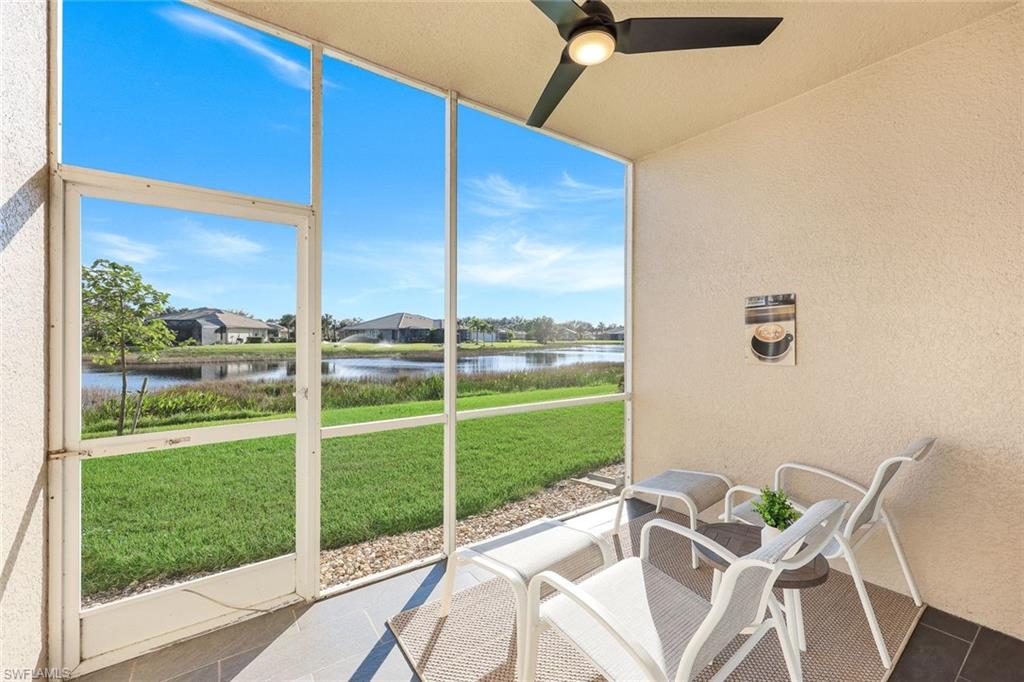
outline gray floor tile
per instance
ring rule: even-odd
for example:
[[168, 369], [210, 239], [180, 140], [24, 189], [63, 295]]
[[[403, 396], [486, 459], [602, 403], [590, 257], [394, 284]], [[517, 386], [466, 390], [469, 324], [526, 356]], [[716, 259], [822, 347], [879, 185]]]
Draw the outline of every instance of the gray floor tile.
[[137, 659], [132, 680], [147, 682], [168, 679], [184, 672], [198, 669], [275, 639], [290, 631], [296, 631], [293, 610], [289, 606], [269, 614], [262, 615], [210, 633], [196, 637]]
[[944, 680], [955, 680], [969, 648], [969, 643], [926, 625], [920, 625], [915, 629], [890, 678], [890, 682], [936, 682]]
[[296, 625], [300, 633], [307, 631], [331, 627], [337, 623], [352, 623], [352, 614], [361, 614], [365, 620], [365, 609], [353, 601], [344, 599], [345, 594], [338, 597], [322, 600], [312, 604], [295, 607]]
[[391, 643], [377, 646], [365, 655], [354, 656], [313, 673], [314, 682], [339, 682], [343, 681], [362, 682], [372, 680], [382, 682], [406, 682], [419, 679], [409, 665], [397, 644]]
[[928, 606], [921, 618], [920, 622], [970, 642], [974, 641], [980, 627], [976, 624], [935, 608]]
[[378, 644], [379, 638], [362, 609], [325, 621], [318, 626], [289, 632], [270, 643], [261, 651], [235, 676], [234, 680], [270, 680], [295, 679], [371, 649]]
[[83, 676], [77, 679], [80, 682], [129, 682], [135, 661], [130, 660], [100, 670]]
[[1024, 669], [1024, 641], [1012, 637], [983, 627], [977, 637], [960, 674], [972, 682], [1020, 682]]
[[235, 655], [228, 658], [223, 659], [219, 662], [220, 670], [220, 680], [223, 682], [228, 682], [240, 674], [259, 654], [265, 648], [265, 644], [261, 646]]
[[[378, 588], [360, 596], [365, 600], [367, 613], [378, 633], [384, 633], [387, 619], [401, 612], [440, 598], [445, 564], [437, 564], [432, 567], [418, 570], [412, 574], [404, 576], [392, 582], [378, 584], [370, 587]], [[456, 591], [479, 584], [475, 575], [465, 570], [460, 570], [456, 577], [455, 586]]]
[[166, 682], [219, 682], [219, 663], [213, 663], [209, 665], [174, 677]]

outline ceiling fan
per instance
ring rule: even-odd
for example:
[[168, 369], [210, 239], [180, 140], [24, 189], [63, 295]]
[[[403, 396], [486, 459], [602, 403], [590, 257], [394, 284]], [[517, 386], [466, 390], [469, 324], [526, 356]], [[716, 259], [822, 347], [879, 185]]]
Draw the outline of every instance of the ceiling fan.
[[532, 0], [533, 4], [555, 23], [559, 33], [567, 43], [557, 66], [527, 122], [530, 126], [541, 127], [586, 68], [604, 62], [615, 52], [628, 54], [761, 44], [781, 22], [783, 18], [693, 17], [635, 18], [616, 22], [609, 7], [599, 0], [587, 0], [580, 6], [572, 0]]

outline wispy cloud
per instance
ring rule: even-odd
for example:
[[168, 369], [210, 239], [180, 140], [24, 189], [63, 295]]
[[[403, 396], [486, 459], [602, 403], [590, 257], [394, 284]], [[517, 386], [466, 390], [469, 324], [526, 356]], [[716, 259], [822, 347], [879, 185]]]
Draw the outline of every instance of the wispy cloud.
[[226, 232], [202, 227], [192, 221], [183, 221], [184, 232], [187, 236], [187, 249], [191, 252], [222, 259], [233, 260], [254, 256], [265, 251], [265, 246], [239, 234]]
[[481, 285], [553, 294], [586, 292], [620, 288], [624, 286], [623, 263], [623, 252], [621, 247], [563, 243], [532, 237], [520, 232], [505, 230], [496, 230], [479, 236], [471, 241], [460, 245], [460, 281]]
[[253, 31], [238, 28], [226, 21], [201, 11], [182, 7], [166, 7], [156, 10], [162, 17], [182, 30], [236, 46], [262, 60], [269, 70], [282, 81], [294, 87], [309, 90], [310, 74], [308, 66], [281, 54], [270, 47]]
[[473, 200], [471, 206], [476, 212], [489, 217], [505, 217], [515, 215], [522, 212], [541, 208], [542, 204], [531, 192], [528, 188], [514, 184], [501, 174], [491, 174], [484, 178], [473, 178], [467, 179], [465, 184], [468, 189]]
[[463, 183], [470, 200], [468, 204], [470, 209], [479, 215], [492, 218], [506, 218], [518, 216], [529, 212], [556, 211], [567, 205], [621, 199], [625, 190], [620, 187], [606, 187], [578, 181], [564, 170], [561, 177], [555, 184], [533, 186], [517, 185], [501, 174], [491, 174], [483, 178], [470, 178]]
[[624, 187], [614, 187], [600, 186], [579, 181], [573, 178], [567, 171], [563, 171], [562, 177], [558, 184], [565, 190], [561, 195], [565, 199], [576, 201], [590, 201], [619, 199], [624, 196]]
[[346, 244], [345, 249], [340, 251], [330, 250], [323, 252], [323, 262], [327, 273], [336, 268], [347, 275], [354, 275], [356, 280], [366, 285], [339, 291], [328, 281], [324, 286], [325, 305], [349, 305], [389, 294], [417, 291], [437, 294], [439, 303], [443, 290], [443, 243], [382, 240], [370, 242]]
[[155, 245], [147, 242], [135, 240], [116, 233], [104, 232], [92, 232], [91, 237], [98, 245], [98, 250], [103, 256], [117, 261], [139, 265], [144, 264], [160, 256], [162, 251]]

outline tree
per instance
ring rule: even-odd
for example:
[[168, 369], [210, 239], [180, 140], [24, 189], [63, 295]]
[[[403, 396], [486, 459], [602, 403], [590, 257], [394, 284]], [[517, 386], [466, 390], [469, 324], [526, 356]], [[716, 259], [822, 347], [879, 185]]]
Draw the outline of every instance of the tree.
[[82, 269], [82, 294], [83, 350], [91, 355], [94, 363], [102, 365], [119, 365], [121, 374], [121, 391], [117, 425], [117, 435], [123, 435], [127, 408], [128, 380], [127, 354], [130, 350], [141, 360], [155, 360], [161, 351], [172, 345], [175, 336], [163, 321], [156, 318], [163, 312], [169, 297], [143, 281], [141, 275], [131, 266], [101, 259]]
[[330, 313], [323, 313], [321, 321], [321, 331], [322, 339], [326, 341], [332, 341], [336, 340], [338, 328], [338, 322]]
[[280, 317], [276, 322], [286, 329], [285, 335], [286, 339], [293, 340], [296, 338], [295, 332], [296, 330], [296, 318], [294, 314], [287, 313], [280, 316]]
[[553, 318], [546, 316], [541, 316], [530, 321], [529, 326], [529, 333], [534, 339], [540, 343], [545, 344], [554, 338], [555, 330], [555, 324]]
[[278, 323], [288, 329], [291, 335], [294, 335], [296, 324], [296, 318], [294, 314], [286, 313], [279, 318]]

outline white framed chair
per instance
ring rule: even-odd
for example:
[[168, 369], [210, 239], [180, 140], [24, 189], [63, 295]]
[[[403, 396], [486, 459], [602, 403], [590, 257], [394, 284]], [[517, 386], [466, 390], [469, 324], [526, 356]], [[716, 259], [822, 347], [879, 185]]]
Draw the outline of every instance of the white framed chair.
[[[552, 628], [590, 660], [609, 680], [646, 680], [687, 682], [693, 679], [747, 627], [754, 624], [756, 629], [711, 680], [724, 681], [770, 629], [775, 628], [791, 680], [803, 680], [799, 658], [789, 637], [781, 608], [771, 589], [781, 571], [799, 568], [814, 559], [835, 532], [849, 503], [843, 500], [825, 500], [814, 505], [792, 526], [768, 544], [742, 559], [708, 538], [684, 526], [659, 519], [645, 524], [641, 534], [640, 557], [627, 558], [575, 584], [552, 572], [543, 572], [532, 578], [529, 588], [528, 624], [523, 681], [532, 682], [536, 678], [538, 639], [543, 629]], [[675, 532], [727, 559], [731, 565], [724, 574], [713, 603], [685, 587], [650, 563], [650, 532], [655, 527]], [[792, 546], [805, 541], [807, 545], [790, 560], [781, 559]], [[556, 594], [541, 604], [541, 589], [554, 588]], [[770, 617], [763, 618], [767, 607]]]
[[516, 605], [516, 669], [518, 679], [523, 680], [524, 651], [527, 627], [528, 583], [536, 575], [545, 571], [573, 580], [593, 571], [614, 564], [616, 557], [612, 545], [603, 537], [565, 524], [558, 520], [545, 518], [498, 536], [458, 550], [448, 557], [446, 571], [442, 585], [440, 615], [443, 619], [449, 615], [453, 599], [455, 576], [461, 565], [473, 565], [505, 580], [512, 589]]
[[[821, 476], [844, 485], [860, 495], [848, 518], [822, 552], [827, 559], [843, 558], [848, 565], [881, 660], [887, 670], [892, 663], [873, 608], [866, 590], [855, 552], [876, 529], [883, 526], [887, 529], [890, 540], [915, 604], [920, 608], [922, 601], [903, 549], [890, 518], [881, 502], [886, 488], [903, 464], [923, 460], [933, 448], [936, 438], [926, 437], [914, 442], [899, 454], [883, 461], [877, 468], [869, 486], [865, 487], [849, 479], [818, 467], [795, 463], [785, 463], [776, 468], [773, 484], [774, 490], [784, 490], [784, 476], [787, 471], [799, 471]], [[727, 522], [738, 521], [763, 527], [764, 523], [752, 504], [759, 500], [760, 490], [750, 486], [738, 485], [731, 488], [726, 495], [723, 519]], [[737, 493], [747, 493], [753, 496], [737, 506], [733, 505]], [[803, 634], [802, 624], [798, 623], [798, 646], [803, 651], [806, 647]], [[807, 509], [807, 503], [790, 497], [794, 507], [800, 511]]]

